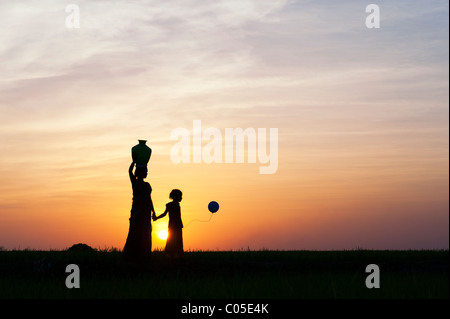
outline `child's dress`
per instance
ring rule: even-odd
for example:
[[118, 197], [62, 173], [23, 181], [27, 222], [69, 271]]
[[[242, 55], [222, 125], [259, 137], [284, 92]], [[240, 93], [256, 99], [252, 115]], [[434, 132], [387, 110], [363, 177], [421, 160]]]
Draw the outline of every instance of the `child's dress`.
[[172, 256], [181, 256], [183, 253], [183, 243], [182, 232], [183, 224], [181, 219], [181, 215], [180, 206], [178, 202], [173, 201], [166, 204], [166, 210], [169, 214], [169, 226], [168, 237], [166, 243], [165, 251], [167, 255]]

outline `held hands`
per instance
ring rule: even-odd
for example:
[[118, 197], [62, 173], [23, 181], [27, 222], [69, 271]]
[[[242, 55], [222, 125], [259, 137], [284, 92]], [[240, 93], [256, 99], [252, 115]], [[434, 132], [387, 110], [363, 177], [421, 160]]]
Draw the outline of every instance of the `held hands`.
[[155, 221], [166, 216], [168, 212], [167, 208], [161, 215], [157, 216], [156, 215], [156, 214], [153, 210], [152, 216], [152, 220]]

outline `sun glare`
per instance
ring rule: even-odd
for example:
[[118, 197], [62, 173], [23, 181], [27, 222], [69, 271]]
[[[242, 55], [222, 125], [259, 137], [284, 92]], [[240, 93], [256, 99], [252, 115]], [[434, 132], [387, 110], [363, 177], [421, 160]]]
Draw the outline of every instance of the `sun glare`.
[[162, 230], [158, 233], [158, 237], [162, 240], [166, 240], [168, 236], [168, 231], [166, 230]]

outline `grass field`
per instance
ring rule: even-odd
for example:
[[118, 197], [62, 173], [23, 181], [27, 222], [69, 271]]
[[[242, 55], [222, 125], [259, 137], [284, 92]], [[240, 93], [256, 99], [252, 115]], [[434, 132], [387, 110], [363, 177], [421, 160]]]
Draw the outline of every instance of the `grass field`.
[[[163, 252], [154, 251], [151, 262], [144, 264], [125, 263], [119, 251], [0, 251], [0, 298], [103, 298], [220, 299], [225, 298], [242, 299], [271, 299], [316, 298], [326, 299], [411, 298], [449, 298], [449, 251], [383, 251], [361, 250], [336, 251], [210, 251], [186, 252], [182, 260], [168, 259]], [[64, 283], [68, 275], [65, 271], [67, 264], [77, 264], [80, 270], [80, 288], [68, 289]], [[365, 271], [367, 264], [377, 264], [380, 270], [380, 288], [368, 289], [364, 283], [368, 275]]]

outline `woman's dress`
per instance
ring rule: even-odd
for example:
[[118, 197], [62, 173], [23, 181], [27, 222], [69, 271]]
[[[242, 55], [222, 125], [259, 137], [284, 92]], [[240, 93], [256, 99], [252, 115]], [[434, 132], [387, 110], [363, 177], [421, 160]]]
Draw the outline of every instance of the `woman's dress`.
[[150, 257], [152, 245], [151, 236], [152, 227], [151, 222], [151, 214], [152, 208], [151, 193], [152, 189], [149, 183], [142, 181], [136, 180], [132, 182], [133, 194], [133, 199], [131, 211], [129, 230], [123, 253], [125, 258], [129, 260], [145, 260]]

